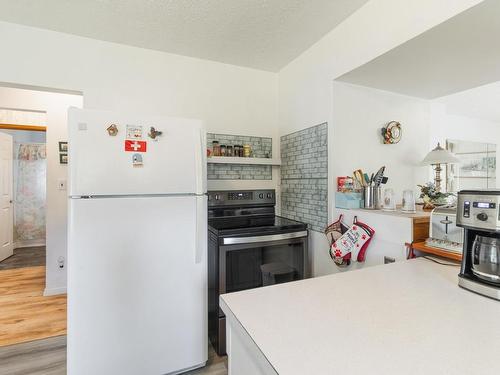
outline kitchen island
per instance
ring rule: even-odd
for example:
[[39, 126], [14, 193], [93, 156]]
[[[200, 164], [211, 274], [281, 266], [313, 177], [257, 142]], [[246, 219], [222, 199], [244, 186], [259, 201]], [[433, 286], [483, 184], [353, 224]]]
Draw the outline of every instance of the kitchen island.
[[325, 374], [488, 374], [496, 371], [500, 349], [500, 330], [497, 325], [500, 318], [500, 302], [483, 297], [457, 287], [458, 267], [441, 265], [421, 258], [371, 268], [228, 294], [221, 296], [221, 306], [227, 317], [228, 367], [230, 375], [280, 374], [284, 375]]

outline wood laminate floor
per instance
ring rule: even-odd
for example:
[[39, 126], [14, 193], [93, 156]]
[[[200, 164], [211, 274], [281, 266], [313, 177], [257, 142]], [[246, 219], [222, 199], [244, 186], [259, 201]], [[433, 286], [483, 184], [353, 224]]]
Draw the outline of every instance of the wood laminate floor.
[[[0, 348], [0, 374], [5, 375], [62, 375], [66, 374], [66, 336], [60, 336]], [[210, 345], [209, 348], [209, 359], [206, 367], [186, 373], [188, 375], [227, 375], [227, 357], [218, 357]]]
[[28, 267], [45, 266], [46, 260], [46, 250], [45, 246], [41, 246], [37, 247], [30, 247], [20, 248], [14, 249], [14, 254], [8, 258], [0, 262], [0, 270], [14, 269]]
[[45, 266], [0, 270], [0, 346], [3, 346], [66, 334], [66, 295], [48, 296], [43, 296], [45, 284]]

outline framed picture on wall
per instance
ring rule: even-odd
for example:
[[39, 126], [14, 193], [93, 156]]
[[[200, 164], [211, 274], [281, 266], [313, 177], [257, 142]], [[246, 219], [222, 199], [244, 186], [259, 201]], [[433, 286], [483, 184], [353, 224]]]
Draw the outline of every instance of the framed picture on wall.
[[447, 149], [451, 151], [460, 158], [460, 163], [446, 165], [447, 191], [452, 192], [468, 189], [483, 189], [494, 188], [496, 185], [496, 144], [473, 142], [469, 141], [451, 140], [447, 140]]
[[59, 142], [59, 152], [67, 153], [68, 149], [68, 142], [60, 141]]
[[68, 164], [68, 155], [66, 154], [61, 153], [60, 155], [59, 153], [59, 158], [60, 164]]

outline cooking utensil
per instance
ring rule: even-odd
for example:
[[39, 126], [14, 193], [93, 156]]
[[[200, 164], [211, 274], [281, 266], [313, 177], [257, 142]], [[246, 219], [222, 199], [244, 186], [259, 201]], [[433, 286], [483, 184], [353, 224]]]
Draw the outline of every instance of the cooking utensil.
[[366, 173], [363, 174], [364, 178], [365, 182], [366, 182], [366, 186], [370, 184], [370, 180], [368, 174]]
[[363, 174], [361, 170], [355, 170], [353, 173], [354, 177], [357, 181], [361, 188], [365, 186], [366, 186], [366, 182], [364, 179], [364, 178]]
[[385, 167], [386, 166], [382, 166], [377, 172], [374, 177], [374, 182], [375, 186], [379, 186], [381, 183], [384, 175]]

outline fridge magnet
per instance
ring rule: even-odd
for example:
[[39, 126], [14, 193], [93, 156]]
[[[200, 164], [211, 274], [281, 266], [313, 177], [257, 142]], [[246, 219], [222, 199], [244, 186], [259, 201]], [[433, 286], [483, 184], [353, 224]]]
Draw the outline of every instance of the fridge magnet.
[[68, 142], [62, 141], [60, 141], [58, 142], [59, 146], [59, 152], [67, 153], [68, 149]]
[[147, 142], [145, 141], [129, 140], [125, 140], [125, 151], [142, 152], [146, 152], [147, 150]]
[[60, 164], [68, 164], [68, 155], [66, 154], [61, 154], [63, 153], [59, 154], [59, 160]]
[[157, 136], [158, 137], [162, 135], [162, 131], [159, 131], [154, 128], [156, 127], [152, 127], [151, 126], [150, 131], [148, 134], [149, 137], [154, 140], [157, 140]]
[[109, 136], [116, 136], [118, 133], [118, 129], [116, 125], [115, 124], [111, 124], [107, 129]]
[[399, 142], [401, 140], [402, 134], [401, 124], [399, 122], [395, 121], [390, 121], [386, 126], [381, 129], [381, 131], [383, 138], [384, 144], [395, 144]]
[[143, 159], [141, 154], [140, 154], [137, 153], [132, 156], [132, 161], [133, 167], [142, 167], [143, 165]]
[[131, 125], [127, 125], [126, 130], [126, 138], [129, 139], [142, 139], [143, 133], [142, 126]]

